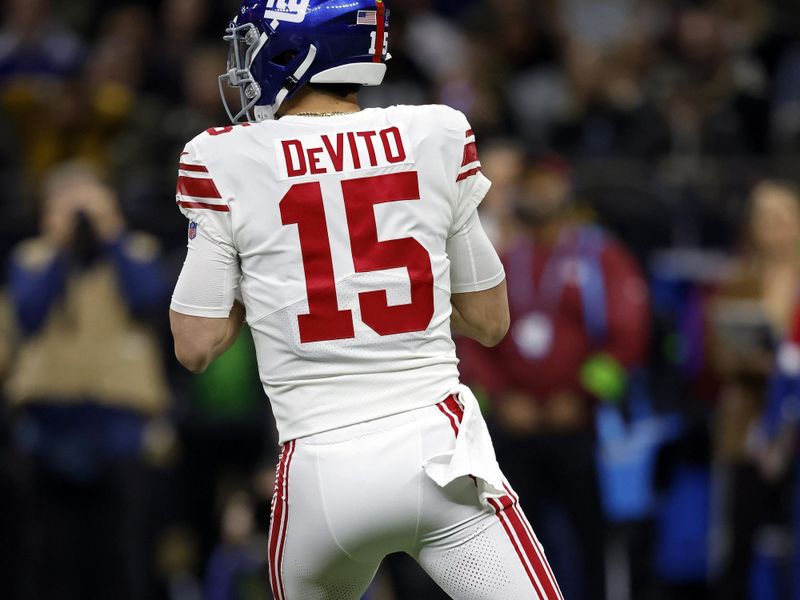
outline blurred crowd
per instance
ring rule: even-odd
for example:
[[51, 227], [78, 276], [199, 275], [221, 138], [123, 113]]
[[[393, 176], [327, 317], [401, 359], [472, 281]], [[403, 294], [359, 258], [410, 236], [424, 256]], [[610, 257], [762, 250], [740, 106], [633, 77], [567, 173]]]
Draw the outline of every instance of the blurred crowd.
[[[396, 0], [391, 8], [389, 71], [384, 85], [362, 91], [363, 105], [444, 103], [465, 112], [475, 130], [484, 171], [494, 184], [481, 210], [484, 224], [504, 258], [513, 323], [507, 340], [491, 352], [459, 339], [462, 378], [480, 395], [501, 462], [547, 550], [567, 599], [800, 599], [800, 483], [795, 428], [800, 412], [800, 5], [790, 0]], [[185, 254], [186, 223], [173, 203], [177, 159], [185, 142], [204, 129], [227, 124], [216, 83], [227, 56], [221, 33], [238, 6], [237, 0], [6, 0], [0, 30], [0, 231], [0, 573], [3, 598], [35, 599], [268, 599], [264, 564], [276, 436], [247, 334], [203, 376], [190, 376], [173, 361], [167, 323], [168, 298]], [[371, 600], [442, 598], [417, 566], [396, 555], [387, 561], [369, 595]]]

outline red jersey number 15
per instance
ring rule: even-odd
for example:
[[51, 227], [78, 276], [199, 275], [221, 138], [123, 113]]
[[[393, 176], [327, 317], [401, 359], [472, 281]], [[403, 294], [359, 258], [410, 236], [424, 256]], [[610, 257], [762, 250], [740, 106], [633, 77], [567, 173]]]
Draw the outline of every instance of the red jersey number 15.
[[[360, 273], [406, 267], [410, 279], [411, 303], [389, 306], [385, 289], [358, 293], [362, 321], [381, 336], [426, 330], [434, 314], [433, 278], [429, 252], [412, 237], [382, 241], [378, 239], [373, 205], [392, 202], [420, 200], [418, 177], [415, 171], [346, 180], [341, 182], [353, 260], [356, 272]], [[355, 338], [352, 310], [339, 310], [330, 244], [320, 182], [294, 184], [280, 202], [283, 225], [297, 225], [305, 274], [309, 312], [298, 317], [301, 343]]]

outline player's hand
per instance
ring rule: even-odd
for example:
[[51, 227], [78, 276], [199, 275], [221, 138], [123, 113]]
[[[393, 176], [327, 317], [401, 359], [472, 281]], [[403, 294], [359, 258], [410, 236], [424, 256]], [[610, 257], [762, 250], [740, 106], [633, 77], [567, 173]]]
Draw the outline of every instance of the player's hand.
[[541, 427], [543, 416], [542, 411], [536, 400], [527, 394], [519, 392], [510, 392], [503, 395], [494, 410], [498, 422], [507, 432], [517, 436], [524, 436], [533, 434]]
[[125, 224], [119, 208], [117, 200], [111, 189], [99, 183], [91, 182], [82, 182], [74, 187], [72, 191], [81, 209], [87, 217], [92, 227], [99, 238], [106, 242], [111, 242], [119, 238], [124, 230]]
[[67, 189], [50, 195], [45, 201], [42, 219], [42, 230], [44, 238], [51, 244], [60, 249], [66, 248], [72, 243], [77, 222], [78, 206], [73, 196]]

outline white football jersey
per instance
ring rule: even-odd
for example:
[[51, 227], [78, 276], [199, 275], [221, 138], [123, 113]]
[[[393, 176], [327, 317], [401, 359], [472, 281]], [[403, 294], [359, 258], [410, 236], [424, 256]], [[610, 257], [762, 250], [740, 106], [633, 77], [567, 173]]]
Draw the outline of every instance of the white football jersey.
[[[288, 116], [278, 120], [209, 130], [189, 142], [180, 160], [177, 202], [194, 227], [239, 261], [241, 293], [255, 344], [261, 379], [273, 407], [281, 442], [438, 403], [458, 385], [457, 360], [450, 330], [450, 264], [446, 250], [447, 239], [473, 216], [491, 184], [480, 172], [474, 136], [464, 114], [443, 106], [399, 106], [326, 117]], [[504, 276], [502, 269], [495, 276], [460, 292], [486, 290], [499, 284]], [[190, 312], [172, 302], [177, 312]], [[228, 316], [212, 312], [196, 316]]]

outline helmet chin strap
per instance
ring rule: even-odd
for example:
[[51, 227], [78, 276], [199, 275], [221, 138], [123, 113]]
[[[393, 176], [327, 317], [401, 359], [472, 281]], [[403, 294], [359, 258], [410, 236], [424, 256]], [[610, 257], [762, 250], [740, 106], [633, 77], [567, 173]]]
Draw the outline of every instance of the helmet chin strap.
[[298, 82], [306, 73], [313, 63], [316, 57], [317, 51], [316, 47], [312, 43], [305, 58], [292, 75], [286, 78], [284, 85], [277, 94], [273, 103], [267, 106], [263, 105], [254, 107], [254, 114], [256, 121], [260, 122], [266, 120], [274, 120], [277, 112], [287, 97], [295, 88]]

